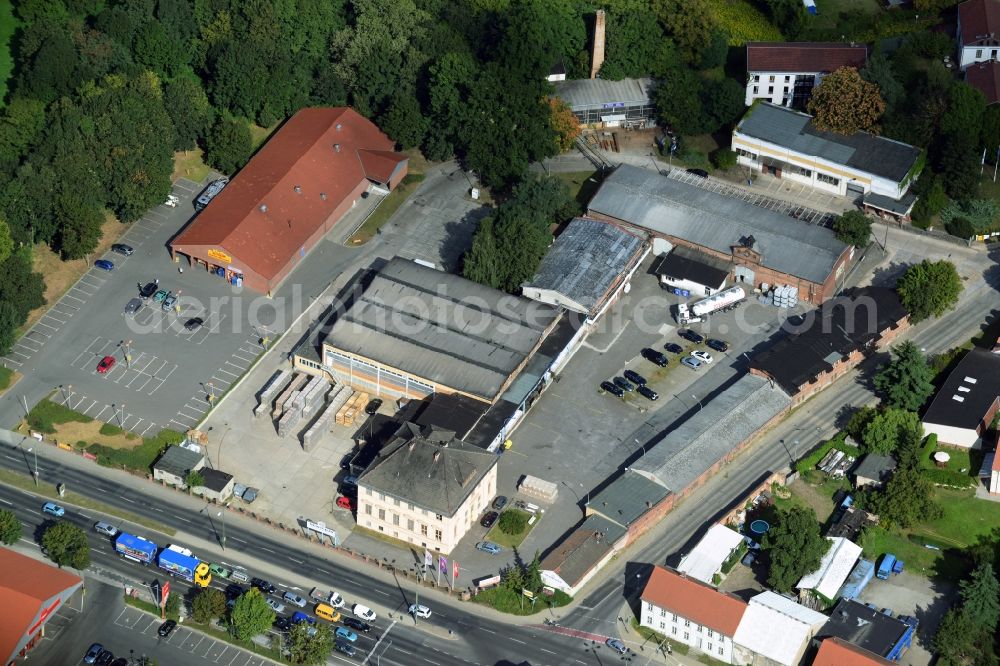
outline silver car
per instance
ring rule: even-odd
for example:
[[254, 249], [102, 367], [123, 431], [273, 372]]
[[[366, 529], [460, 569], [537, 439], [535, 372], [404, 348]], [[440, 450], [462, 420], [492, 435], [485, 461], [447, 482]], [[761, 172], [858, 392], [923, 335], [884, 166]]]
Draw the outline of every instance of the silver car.
[[285, 592], [283, 596], [283, 600], [300, 608], [304, 608], [307, 604], [306, 600], [300, 596], [292, 592]]
[[283, 604], [278, 601], [271, 598], [266, 598], [266, 603], [276, 614], [280, 614], [284, 612], [286, 608], [284, 604]]
[[696, 370], [700, 369], [704, 362], [692, 356], [689, 356], [682, 359], [681, 363], [687, 366], [692, 369]]

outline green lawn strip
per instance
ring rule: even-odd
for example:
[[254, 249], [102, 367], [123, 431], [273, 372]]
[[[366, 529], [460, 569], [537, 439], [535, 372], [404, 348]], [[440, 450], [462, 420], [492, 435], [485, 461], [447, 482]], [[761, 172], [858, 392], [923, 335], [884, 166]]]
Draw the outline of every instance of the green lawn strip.
[[515, 548], [519, 546], [531, 531], [540, 521], [540, 516], [536, 514], [532, 514], [512, 508], [507, 510], [510, 511], [520, 513], [528, 517], [528, 521], [534, 515], [537, 519], [531, 524], [527, 524], [524, 530], [518, 534], [510, 535], [506, 534], [500, 529], [499, 520], [487, 534], [485, 540], [490, 541], [506, 548]]
[[471, 598], [474, 602], [489, 606], [501, 612], [516, 615], [530, 615], [551, 608], [564, 606], [572, 601], [572, 597], [559, 590], [555, 591], [554, 595], [550, 597], [540, 594], [535, 595], [537, 600], [533, 605], [527, 597], [502, 586], [480, 592]]
[[5, 367], [0, 367], [0, 392], [7, 390], [10, 386], [16, 373], [12, 370]]
[[15, 487], [59, 502], [63, 502], [80, 508], [89, 509], [104, 514], [114, 516], [170, 536], [176, 535], [176, 530], [156, 521], [97, 501], [68, 490], [63, 497], [59, 496], [54, 487], [46, 482], [36, 486], [30, 475], [22, 474], [8, 470], [0, 469], [0, 483]]
[[409, 173], [402, 181], [377, 207], [348, 241], [348, 245], [361, 244], [371, 239], [377, 232], [418, 188], [426, 176], [422, 173]]
[[77, 411], [57, 403], [47, 398], [42, 398], [30, 411], [26, 420], [32, 429], [48, 434], [56, 433], [55, 425], [72, 422], [89, 423], [95, 420]]

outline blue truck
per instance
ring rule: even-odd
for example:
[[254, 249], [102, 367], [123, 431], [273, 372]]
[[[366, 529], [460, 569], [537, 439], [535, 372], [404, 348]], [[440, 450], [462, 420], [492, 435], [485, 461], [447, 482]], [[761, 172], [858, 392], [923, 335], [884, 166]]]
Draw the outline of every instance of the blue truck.
[[139, 563], [145, 565], [153, 561], [159, 548], [159, 546], [153, 542], [138, 536], [131, 534], [122, 532], [118, 536], [115, 542], [115, 551], [121, 556], [125, 558]]
[[159, 553], [157, 564], [160, 568], [168, 572], [173, 576], [178, 576], [201, 587], [207, 587], [211, 581], [211, 575], [208, 563], [202, 562], [189, 550], [177, 545], [169, 545]]
[[898, 560], [892, 553], [885, 553], [876, 574], [879, 579], [888, 580], [891, 574], [898, 574], [902, 572], [904, 568], [904, 564], [902, 560]]

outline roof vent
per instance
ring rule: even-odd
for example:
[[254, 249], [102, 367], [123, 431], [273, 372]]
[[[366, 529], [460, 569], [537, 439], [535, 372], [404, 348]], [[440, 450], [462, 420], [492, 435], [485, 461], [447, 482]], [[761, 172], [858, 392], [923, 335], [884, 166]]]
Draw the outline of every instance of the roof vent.
[[259, 210], [263, 213], [266, 213], [268, 209], [267, 208], [266, 204], [262, 204], [259, 206]]
[[342, 128], [342, 124], [338, 122], [335, 126], [336, 130], [341, 130]]
[[297, 193], [301, 194], [302, 190], [301, 186], [297, 185], [294, 186], [294, 191]]
[[334, 144], [334, 148], [337, 153], [341, 152], [341, 146], [338, 142], [337, 144]]
[[320, 195], [321, 200], [327, 200], [327, 195], [325, 192], [321, 192]]

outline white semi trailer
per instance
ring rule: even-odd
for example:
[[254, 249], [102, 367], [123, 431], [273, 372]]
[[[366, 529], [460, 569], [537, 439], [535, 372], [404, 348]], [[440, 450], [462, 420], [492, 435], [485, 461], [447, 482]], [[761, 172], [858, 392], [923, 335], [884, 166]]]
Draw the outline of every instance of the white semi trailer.
[[677, 307], [677, 320], [679, 324], [685, 325], [702, 321], [711, 313], [735, 307], [746, 298], [746, 292], [740, 286], [734, 286], [721, 291], [706, 298], [692, 303], [680, 303]]

